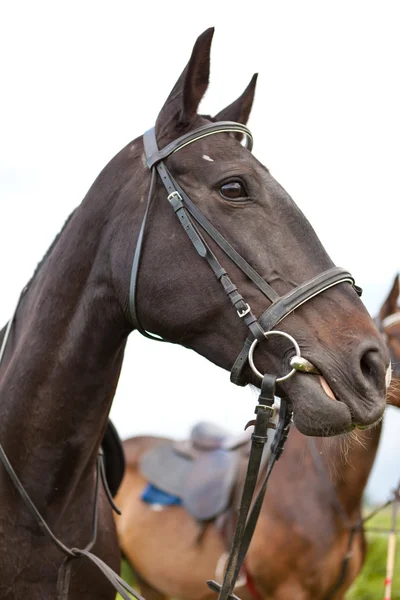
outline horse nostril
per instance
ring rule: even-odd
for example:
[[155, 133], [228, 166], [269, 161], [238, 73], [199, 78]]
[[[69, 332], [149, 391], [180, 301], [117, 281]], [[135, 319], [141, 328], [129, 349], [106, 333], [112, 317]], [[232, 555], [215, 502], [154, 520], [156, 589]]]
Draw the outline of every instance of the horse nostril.
[[385, 388], [385, 376], [386, 374], [384, 365], [379, 351], [370, 349], [362, 355], [360, 364], [362, 373], [364, 377], [369, 383], [371, 385], [378, 389]]

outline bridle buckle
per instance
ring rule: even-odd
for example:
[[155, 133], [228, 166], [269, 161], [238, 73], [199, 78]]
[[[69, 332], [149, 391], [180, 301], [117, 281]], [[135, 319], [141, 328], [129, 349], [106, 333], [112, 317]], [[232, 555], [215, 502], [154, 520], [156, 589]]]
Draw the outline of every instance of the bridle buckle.
[[167, 198], [168, 201], [170, 202], [174, 199], [181, 201], [182, 201], [182, 198], [178, 191], [175, 190], [169, 194]]
[[248, 314], [250, 313], [251, 309], [248, 303], [246, 303], [246, 307], [242, 310], [238, 310], [236, 311], [239, 317], [242, 318]]

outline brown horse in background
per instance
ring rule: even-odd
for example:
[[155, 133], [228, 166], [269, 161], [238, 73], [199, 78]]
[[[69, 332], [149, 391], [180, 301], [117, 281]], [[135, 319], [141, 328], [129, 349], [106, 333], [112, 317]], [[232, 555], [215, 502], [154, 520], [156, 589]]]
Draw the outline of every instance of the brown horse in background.
[[[236, 588], [236, 593], [245, 600], [316, 600], [341, 599], [359, 572], [364, 561], [366, 543], [363, 528], [357, 529], [351, 544], [351, 556], [340, 581], [342, 563], [347, 552], [351, 527], [360, 523], [363, 494], [376, 454], [381, 433], [381, 422], [375, 427], [336, 439], [326, 440], [305, 437], [294, 428], [290, 434], [283, 456], [275, 468], [246, 560], [247, 585]], [[115, 518], [121, 549], [138, 576], [142, 591], [148, 600], [161, 600], [167, 597], [174, 597], [180, 600], [205, 600], [212, 597], [205, 583], [206, 579], [221, 578], [221, 571], [216, 576], [217, 566], [225, 550], [224, 542], [215, 525], [209, 524], [199, 540], [199, 524], [181, 507], [166, 507], [157, 513], [139, 498], [147, 483], [139, 472], [138, 463], [146, 449], [162, 441], [158, 438], [138, 437], [124, 441], [127, 463], [126, 474], [116, 499], [123, 516]], [[399, 293], [399, 280], [397, 276], [392, 288], [379, 313], [379, 321], [391, 352], [395, 379], [389, 391], [388, 402], [400, 407], [400, 309], [397, 305]]]

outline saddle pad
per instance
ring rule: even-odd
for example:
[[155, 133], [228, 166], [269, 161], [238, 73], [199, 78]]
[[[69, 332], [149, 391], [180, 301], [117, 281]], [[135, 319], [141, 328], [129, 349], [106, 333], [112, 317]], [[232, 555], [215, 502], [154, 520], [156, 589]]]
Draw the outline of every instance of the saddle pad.
[[201, 520], [211, 520], [223, 512], [228, 508], [234, 486], [238, 473], [240, 462], [240, 456], [235, 452], [218, 449], [210, 452], [204, 452], [194, 461], [186, 479], [182, 497], [183, 504], [190, 514]]
[[174, 496], [163, 491], [151, 484], [148, 484], [143, 492], [140, 499], [149, 504], [153, 505], [155, 504], [164, 506], [181, 505], [182, 503], [181, 499]]
[[102, 443], [102, 447], [104, 454], [104, 463], [107, 482], [112, 496], [115, 497], [117, 493], [123, 477], [125, 469], [125, 457], [122, 444], [116, 429], [111, 421], [109, 419]]
[[141, 473], [147, 481], [168, 494], [181, 498], [186, 479], [189, 473], [192, 463], [190, 459], [182, 455], [177, 455], [173, 449], [173, 442], [169, 440], [164, 443], [151, 449], [142, 456], [139, 465]]
[[153, 449], [144, 454], [140, 462], [140, 470], [147, 481], [168, 494], [180, 498], [186, 510], [197, 520], [209, 520], [214, 518], [224, 511], [228, 506], [240, 464], [240, 458], [239, 453], [220, 449], [202, 453], [194, 460], [175, 451], [171, 440]]

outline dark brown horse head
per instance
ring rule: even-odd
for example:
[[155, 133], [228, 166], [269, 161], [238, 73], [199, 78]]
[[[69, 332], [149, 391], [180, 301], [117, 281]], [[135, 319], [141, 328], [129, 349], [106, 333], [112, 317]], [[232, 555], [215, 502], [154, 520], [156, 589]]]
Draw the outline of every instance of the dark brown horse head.
[[399, 277], [397, 273], [390, 291], [380, 310], [378, 321], [380, 328], [388, 347], [390, 355], [391, 361], [393, 380], [388, 392], [388, 402], [400, 408], [400, 313], [399, 298], [400, 294]]
[[[301, 284], [334, 266], [308, 221], [287, 193], [260, 162], [239, 142], [238, 133], [219, 133], [198, 139], [166, 157], [165, 162], [174, 179], [212, 224], [280, 296]], [[293, 402], [295, 422], [303, 433], [315, 435], [329, 435], [345, 431], [355, 425], [369, 425], [381, 418], [386, 402], [385, 376], [389, 363], [387, 351], [378, 331], [350, 283], [341, 283], [317, 296], [287, 316], [278, 328], [297, 339], [303, 355], [317, 367], [321, 375], [297, 373], [279, 386], [278, 393]], [[157, 175], [145, 230], [136, 290], [137, 320], [145, 330], [192, 349], [222, 368], [230, 370], [243, 346], [248, 330], [233, 308], [207, 263], [197, 253], [169, 204], [164, 186]], [[198, 115], [198, 106], [208, 86], [211, 42], [214, 29], [209, 29], [198, 38], [189, 61], [156, 119], [157, 148], [162, 149], [177, 138], [212, 122], [226, 121], [247, 122], [254, 97], [256, 75], [239, 99], [213, 117]], [[122, 168], [129, 170], [130, 176], [124, 174], [125, 184], [114, 205], [116, 229], [110, 251], [115, 269], [113, 276], [123, 298], [127, 319], [129, 278], [139, 225], [143, 218], [150, 179], [141, 139], [137, 139], [113, 160], [100, 177], [104, 179], [114, 164], [113, 178], [121, 177]], [[205, 239], [256, 316], [260, 316], [271, 303], [247, 277], [204, 232]], [[272, 337], [257, 348], [255, 359], [259, 371], [281, 375], [290, 370], [289, 361], [294, 354], [292, 345], [282, 338]], [[259, 384], [259, 380], [246, 364], [242, 383]], [[123, 273], [115, 267], [121, 262], [121, 254], [125, 260]], [[179, 364], [171, 376], [179, 376]], [[122, 250], [124, 240], [131, 243]]]

